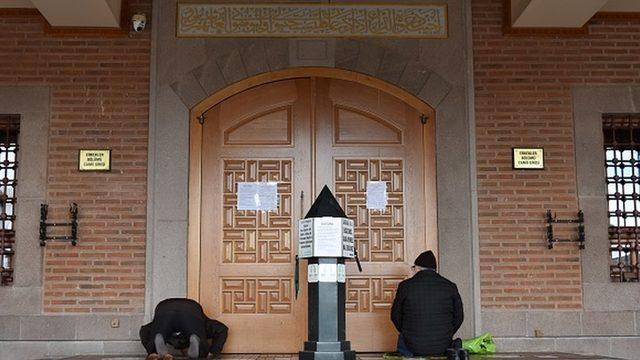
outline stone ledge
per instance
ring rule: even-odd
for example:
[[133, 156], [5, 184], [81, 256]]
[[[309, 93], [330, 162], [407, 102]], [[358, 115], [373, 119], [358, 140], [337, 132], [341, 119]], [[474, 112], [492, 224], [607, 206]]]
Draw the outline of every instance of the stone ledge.
[[637, 359], [637, 356], [640, 351], [640, 336], [617, 336], [615, 337], [541, 337], [537, 338], [527, 337], [494, 337], [499, 352], [515, 352], [519, 351], [536, 352], [568, 352], [589, 355], [608, 356], [626, 359]]
[[[99, 342], [107, 340], [120, 341], [138, 341], [138, 331], [144, 320], [142, 314], [112, 314], [110, 315], [46, 315], [0, 316], [0, 324], [10, 324], [0, 331], [0, 342], [43, 341], [95, 341]], [[118, 319], [120, 323], [118, 328], [111, 328], [111, 319]]]
[[70, 356], [85, 355], [142, 355], [146, 353], [140, 342], [136, 341], [0, 341], [0, 359], [10, 359], [14, 360], [27, 359], [36, 359], [53, 357], [57, 358]]
[[640, 316], [640, 311], [536, 311], [514, 310], [483, 310], [482, 315], [483, 331], [489, 332], [498, 337], [534, 337], [538, 329], [543, 337], [570, 337], [593, 336], [597, 337], [620, 336], [640, 336], [640, 331], [636, 323]]

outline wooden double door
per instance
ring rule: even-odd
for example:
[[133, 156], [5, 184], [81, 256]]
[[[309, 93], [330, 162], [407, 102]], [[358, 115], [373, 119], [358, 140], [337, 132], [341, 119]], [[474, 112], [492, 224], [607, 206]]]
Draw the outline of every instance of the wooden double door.
[[[347, 337], [356, 351], [384, 351], [394, 349], [397, 335], [389, 319], [389, 311], [398, 283], [409, 274], [413, 259], [427, 248], [436, 249], [435, 157], [433, 135], [433, 121], [423, 124], [420, 112], [397, 98], [375, 88], [349, 81], [325, 78], [298, 78], [278, 81], [251, 88], [226, 99], [205, 112], [201, 138], [200, 272], [198, 297], [208, 315], [229, 325], [230, 335], [224, 352], [246, 353], [265, 352], [290, 353], [300, 351], [307, 334], [306, 261], [300, 263], [300, 293], [296, 296], [294, 273], [297, 248], [297, 220], [304, 215], [323, 186], [327, 184], [356, 225], [355, 238], [363, 269], [360, 274], [354, 263], [347, 264]], [[279, 205], [276, 211], [241, 211], [236, 208], [238, 182], [277, 181]], [[366, 189], [368, 181], [386, 181], [388, 194], [388, 205], [384, 211], [366, 209]]]

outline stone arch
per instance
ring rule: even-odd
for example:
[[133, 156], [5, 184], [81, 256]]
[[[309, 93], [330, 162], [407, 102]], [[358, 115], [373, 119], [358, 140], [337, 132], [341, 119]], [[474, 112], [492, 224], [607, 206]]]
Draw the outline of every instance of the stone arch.
[[345, 70], [374, 77], [402, 89], [428, 104], [431, 108], [436, 109], [449, 93], [453, 85], [421, 63], [417, 46], [404, 51], [383, 47], [376, 43], [362, 40], [334, 39], [297, 39], [295, 40], [274, 40], [256, 41], [213, 57], [180, 77], [171, 87], [189, 110], [213, 94], [237, 82], [260, 74], [301, 67], [325, 67]]
[[[170, 86], [190, 113], [190, 140], [190, 150], [199, 149], [202, 127], [197, 125], [200, 116], [221, 101], [246, 89], [279, 80], [304, 77], [325, 77], [357, 82], [380, 90], [397, 97], [431, 119], [435, 118], [437, 108], [451, 91], [452, 86], [441, 77], [420, 62], [417, 48], [398, 51], [361, 40], [314, 40], [302, 39], [289, 41], [275, 40], [264, 42], [255, 41], [244, 46], [234, 47], [225, 54], [212, 56], [204, 63], [183, 74]], [[189, 213], [188, 253], [190, 258], [187, 266], [188, 296], [197, 298], [200, 278], [192, 274], [199, 274], [200, 254], [200, 236], [195, 229], [199, 229], [201, 216], [198, 204]], [[189, 153], [189, 178], [201, 179], [201, 153], [196, 150]], [[193, 190], [190, 183], [189, 198], [190, 207], [201, 198], [198, 185]], [[435, 140], [435, 121], [427, 124], [431, 138]]]
[[[478, 335], [480, 330], [479, 281], [477, 266], [477, 237], [474, 226], [476, 222], [474, 208], [474, 170], [472, 110], [467, 86], [472, 86], [460, 73], [466, 69], [462, 58], [439, 67], [437, 61], [448, 61], [445, 56], [429, 58], [425, 51], [440, 48], [443, 54], [458, 54], [459, 50], [451, 48], [458, 40], [436, 44], [414, 39], [400, 39], [396, 41], [367, 39], [181, 39], [178, 48], [193, 52], [193, 56], [186, 59], [175, 55], [159, 53], [163, 73], [156, 75], [163, 81], [158, 93], [153, 133], [154, 138], [150, 146], [150, 198], [153, 208], [149, 213], [149, 250], [147, 261], [152, 264], [166, 257], [169, 250], [180, 255], [177, 261], [168, 265], [171, 271], [153, 275], [153, 282], [148, 282], [150, 295], [146, 310], [149, 315], [158, 299], [185, 295], [184, 281], [191, 282], [191, 278], [181, 278], [195, 262], [186, 263], [188, 248], [184, 249], [174, 241], [191, 232], [187, 202], [189, 179], [194, 179], [183, 164], [190, 157], [189, 139], [198, 137], [189, 132], [193, 127], [186, 121], [200, 114], [195, 107], [214, 95], [224, 92], [242, 82], [283, 70], [311, 67], [347, 70], [359, 75], [371, 77], [400, 89], [436, 109], [437, 120], [429, 123], [437, 126], [436, 137], [437, 168], [446, 170], [437, 172], [438, 222], [438, 243], [441, 254], [439, 267], [456, 282], [465, 301], [465, 313], [470, 315], [461, 329], [463, 336]], [[177, 159], [175, 166], [160, 165], [168, 159]], [[164, 191], [170, 192], [170, 196], [153, 196]], [[178, 221], [173, 210], [177, 208], [180, 212]], [[433, 71], [437, 66], [443, 70]], [[167, 82], [172, 90], [166, 89]]]

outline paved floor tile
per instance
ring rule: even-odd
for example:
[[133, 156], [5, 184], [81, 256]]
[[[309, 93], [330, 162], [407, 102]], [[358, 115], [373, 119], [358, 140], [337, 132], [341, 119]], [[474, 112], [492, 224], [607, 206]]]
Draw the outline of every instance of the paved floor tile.
[[[482, 355], [472, 355], [470, 360], [572, 360], [602, 360], [615, 359], [609, 357], [586, 355], [563, 353], [498, 353], [500, 354]], [[233, 354], [231, 355], [223, 355], [221, 360], [297, 360], [297, 354]], [[139, 356], [135, 355], [129, 356], [117, 356], [93, 355], [91, 356], [75, 356], [62, 359], [56, 357], [56, 360], [144, 360], [145, 356]], [[382, 360], [384, 354], [376, 353], [363, 353], [358, 355], [358, 360]], [[431, 357], [429, 358], [414, 358], [410, 360], [445, 360], [445, 357]], [[187, 359], [182, 357], [176, 357], [175, 360], [182, 360]], [[52, 360], [52, 358], [41, 360]]]

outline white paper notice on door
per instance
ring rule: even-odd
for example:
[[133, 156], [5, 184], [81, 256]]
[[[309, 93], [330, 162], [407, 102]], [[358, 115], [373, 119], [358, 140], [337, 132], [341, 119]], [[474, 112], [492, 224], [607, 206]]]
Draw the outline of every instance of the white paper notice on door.
[[237, 210], [261, 210], [266, 211], [277, 210], [278, 204], [277, 182], [238, 182], [237, 201]]
[[387, 186], [385, 181], [367, 181], [366, 198], [366, 205], [367, 209], [378, 210], [384, 210], [387, 205]]

